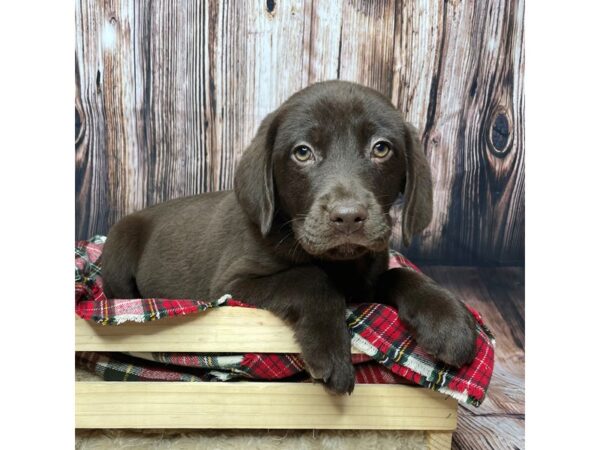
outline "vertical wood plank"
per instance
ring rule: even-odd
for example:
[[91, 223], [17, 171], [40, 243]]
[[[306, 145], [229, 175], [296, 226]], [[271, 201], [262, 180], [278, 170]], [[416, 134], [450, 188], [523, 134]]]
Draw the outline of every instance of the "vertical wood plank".
[[215, 151], [221, 152], [224, 165], [219, 173], [220, 189], [231, 189], [233, 185], [233, 175], [235, 163], [251, 140], [262, 119], [296, 91], [306, 86], [308, 79], [303, 70], [305, 50], [309, 46], [304, 41], [310, 28], [310, 2], [298, 0], [265, 2], [219, 2], [219, 26], [214, 44], [219, 51], [216, 66], [216, 86], [217, 110], [222, 117]]
[[378, 90], [389, 97], [392, 92], [392, 77], [394, 58], [394, 44], [395, 4], [391, 1], [380, 1], [370, 2], [356, 0], [344, 2], [342, 11], [341, 40], [338, 78], [348, 80], [355, 81]]
[[[401, 80], [415, 80], [415, 74], [411, 72], [423, 58], [400, 65], [397, 80], [398, 104], [409, 111], [408, 117], [420, 122], [415, 124], [422, 130], [426, 152], [431, 164], [435, 182], [434, 197], [434, 216], [431, 224], [421, 238], [416, 240], [409, 253], [414, 259], [436, 261], [450, 260], [456, 263], [495, 262], [518, 262], [523, 260], [524, 234], [523, 202], [522, 87], [523, 58], [522, 52], [523, 1], [483, 2], [445, 2], [437, 13], [419, 14], [409, 6], [402, 9], [400, 16], [403, 42], [410, 43], [410, 30], [421, 30], [416, 39], [425, 46], [411, 46], [412, 57], [426, 52], [435, 64], [427, 69], [431, 73], [429, 90], [421, 88], [416, 101], [412, 89], [403, 88]], [[432, 44], [427, 44], [431, 35], [436, 35], [435, 53], [431, 54]], [[414, 24], [415, 16], [421, 22]]]
[[147, 205], [153, 204], [173, 198], [214, 189], [214, 180], [211, 174], [214, 166], [218, 165], [214, 156], [214, 98], [211, 89], [210, 57], [211, 37], [214, 32], [214, 24], [210, 16], [212, 3], [199, 1], [181, 2], [159, 1], [148, 6], [148, 34], [145, 38], [149, 67], [144, 82], [149, 109], [146, 123], [150, 163], [148, 173]]
[[101, 14], [94, 6], [81, 2], [76, 2], [75, 19], [77, 28], [75, 61], [76, 77], [76, 106], [75, 110], [76, 120], [75, 164], [76, 176], [76, 227], [79, 237], [86, 236], [90, 230], [102, 229], [102, 224], [107, 222], [108, 210], [107, 192], [108, 188], [104, 131], [105, 127], [104, 113], [101, 98], [101, 53], [98, 44], [101, 35], [100, 22], [95, 18]]
[[418, 127], [425, 124], [427, 116], [427, 103], [436, 66], [436, 60], [434, 56], [440, 52], [439, 46], [442, 40], [443, 3], [435, 0], [417, 2], [410, 2], [396, 1], [394, 36], [394, 63], [392, 77], [392, 90], [391, 97], [392, 101], [404, 115], [405, 119]]
[[309, 85], [317, 82], [339, 78], [340, 62], [340, 53], [342, 42], [343, 0], [311, 0], [311, 11], [310, 33], [307, 40], [308, 46], [305, 50], [305, 69], [308, 73]]

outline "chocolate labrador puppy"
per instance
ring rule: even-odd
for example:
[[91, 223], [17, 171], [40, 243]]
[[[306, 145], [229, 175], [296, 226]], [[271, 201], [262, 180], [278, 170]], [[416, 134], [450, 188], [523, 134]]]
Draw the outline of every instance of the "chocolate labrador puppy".
[[422, 274], [402, 268], [387, 270], [391, 227], [390, 208], [400, 194], [404, 196], [402, 223], [404, 244], [428, 225], [432, 214], [432, 184], [430, 170], [415, 131], [385, 97], [374, 90], [350, 82], [330, 81], [312, 85], [293, 95], [263, 121], [237, 167], [233, 191], [216, 192], [172, 200], [127, 216], [110, 229], [101, 262], [107, 296], [115, 298], [151, 297], [213, 299], [226, 293], [271, 311], [291, 324], [310, 374], [334, 393], [352, 393], [355, 373], [351, 362], [350, 339], [345, 320], [346, 302], [379, 302], [393, 305], [422, 347], [448, 365], [460, 366], [474, 359], [475, 321], [460, 300]]

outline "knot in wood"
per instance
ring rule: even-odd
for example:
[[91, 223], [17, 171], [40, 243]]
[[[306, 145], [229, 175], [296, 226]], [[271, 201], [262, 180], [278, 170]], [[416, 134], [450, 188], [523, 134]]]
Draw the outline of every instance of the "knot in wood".
[[513, 140], [513, 132], [512, 119], [504, 107], [498, 107], [493, 110], [487, 125], [487, 141], [488, 147], [496, 157], [503, 157], [511, 151]]

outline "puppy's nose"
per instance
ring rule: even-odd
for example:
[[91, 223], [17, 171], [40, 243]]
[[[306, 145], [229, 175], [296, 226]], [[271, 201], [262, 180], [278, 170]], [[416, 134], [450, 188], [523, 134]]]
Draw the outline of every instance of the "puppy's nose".
[[363, 227], [365, 221], [368, 217], [368, 213], [366, 208], [359, 204], [346, 204], [342, 205], [338, 205], [331, 210], [329, 216], [332, 223], [339, 231], [349, 234], [359, 230]]

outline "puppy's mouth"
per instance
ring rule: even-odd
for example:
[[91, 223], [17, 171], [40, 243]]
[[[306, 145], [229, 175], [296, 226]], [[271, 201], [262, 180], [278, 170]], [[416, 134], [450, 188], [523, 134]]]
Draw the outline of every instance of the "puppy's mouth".
[[329, 259], [340, 260], [355, 259], [363, 255], [369, 251], [368, 247], [361, 245], [349, 243], [345, 243], [329, 249], [324, 252], [324, 256], [325, 256]]
[[356, 259], [370, 252], [376, 252], [386, 250], [388, 245], [388, 235], [386, 234], [375, 239], [370, 239], [363, 236], [331, 237], [322, 237], [312, 236], [308, 233], [299, 233], [298, 241], [304, 250], [309, 254], [318, 258], [330, 260], [349, 260]]

